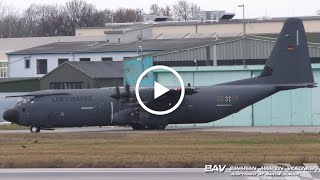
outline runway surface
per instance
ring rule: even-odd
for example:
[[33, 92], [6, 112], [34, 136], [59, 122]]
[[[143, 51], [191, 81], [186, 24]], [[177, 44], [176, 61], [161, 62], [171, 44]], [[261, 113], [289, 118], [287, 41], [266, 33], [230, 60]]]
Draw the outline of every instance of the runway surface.
[[200, 180], [215, 179], [222, 179], [222, 177], [218, 178], [212, 178], [215, 177], [211, 174], [206, 174], [203, 169], [137, 169], [134, 168], [130, 169], [0, 169], [0, 179], [13, 180], [22, 180], [20, 179], [29, 180], [57, 180], [55, 179], [64, 180], [76, 179], [81, 180], [107, 180], [116, 179], [118, 180], [122, 179], [139, 180], [151, 180], [149, 179], [157, 180], [164, 179], [168, 180], [170, 179], [175, 180], [180, 179], [187, 180], [196, 179]]
[[[168, 127], [164, 130], [145, 130], [135, 131], [131, 129], [133, 128], [127, 127], [93, 127], [71, 128], [58, 128], [55, 130], [42, 130], [41, 133], [52, 133], [85, 132], [90, 132], [113, 133], [155, 133], [153, 132], [161, 133], [184, 132], [245, 132], [268, 133], [320, 133], [320, 126], [281, 126], [277, 127]], [[30, 130], [0, 130], [0, 134], [3, 133], [30, 133]]]
[[[58, 180], [68, 180], [72, 179], [83, 180], [107, 180], [121, 180], [125, 179], [136, 180], [158, 180], [162, 179], [169, 180], [210, 180], [215, 179], [220, 180], [222, 179], [229, 180], [270, 179], [275, 179], [298, 180], [302, 179], [305, 180], [318, 179], [320, 174], [319, 171], [315, 172], [294, 171], [300, 175], [287, 177], [285, 176], [241, 176], [230, 175], [234, 172], [228, 169], [224, 172], [220, 173], [205, 173], [204, 168], [117, 168], [111, 168], [99, 169], [93, 168], [91, 169], [0, 169], [0, 179], [11, 180]], [[252, 171], [249, 173], [257, 173], [260, 171]], [[240, 173], [246, 173], [241, 171]], [[289, 172], [287, 171], [281, 171], [284, 172]]]

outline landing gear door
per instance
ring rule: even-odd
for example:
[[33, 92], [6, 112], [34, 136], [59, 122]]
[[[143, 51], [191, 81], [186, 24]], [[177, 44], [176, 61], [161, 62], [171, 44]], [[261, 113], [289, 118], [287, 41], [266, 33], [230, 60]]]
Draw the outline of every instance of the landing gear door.
[[[184, 100], [177, 110], [173, 113], [169, 123], [175, 124], [184, 123], [193, 123], [198, 119], [194, 116], [196, 116], [194, 112], [196, 107], [192, 104], [192, 99], [184, 99]], [[189, 118], [184, 118], [187, 117]]]

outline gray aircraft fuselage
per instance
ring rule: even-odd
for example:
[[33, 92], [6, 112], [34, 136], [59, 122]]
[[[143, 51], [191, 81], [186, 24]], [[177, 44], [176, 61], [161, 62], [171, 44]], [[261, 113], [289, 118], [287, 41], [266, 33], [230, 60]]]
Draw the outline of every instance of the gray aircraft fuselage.
[[[37, 97], [32, 101], [28, 102], [18, 102], [15, 107], [19, 112], [19, 119], [17, 123], [26, 126], [32, 126], [44, 128], [65, 127], [100, 126], [123, 125], [131, 125], [139, 122], [146, 126], [174, 124], [199, 123], [205, 123], [217, 120], [239, 111], [244, 108], [256, 102], [277, 92], [275, 86], [265, 85], [252, 85], [248, 86], [238, 85], [214, 85], [216, 86], [198, 87], [197, 89], [198, 93], [190, 96], [186, 96], [178, 109], [167, 115], [159, 116], [146, 113], [139, 105], [131, 107], [122, 102], [116, 100], [111, 97], [116, 88], [75, 90], [56, 90], [56, 92], [65, 92], [71, 95], [57, 95]], [[19, 101], [32, 97], [28, 96]]]

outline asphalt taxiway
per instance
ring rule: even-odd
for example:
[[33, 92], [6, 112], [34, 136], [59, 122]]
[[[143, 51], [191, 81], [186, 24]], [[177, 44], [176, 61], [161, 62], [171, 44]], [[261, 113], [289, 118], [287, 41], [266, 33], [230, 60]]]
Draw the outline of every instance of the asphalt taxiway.
[[[244, 132], [267, 133], [320, 133], [320, 126], [280, 126], [274, 127], [276, 126], [260, 127], [203, 127], [176, 127], [172, 126], [167, 128], [164, 130], [143, 130], [135, 131], [131, 129], [133, 128], [127, 127], [93, 127], [71, 128], [58, 128], [54, 130], [42, 130], [41, 133], [66, 133], [87, 132], [91, 132], [112, 133], [150, 133], [157, 132], [162, 133], [185, 132]], [[3, 133], [30, 133], [30, 131], [26, 129], [27, 130], [0, 130], [0, 134]]]
[[68, 180], [72, 179], [85, 180], [92, 179], [97, 180], [114, 179], [121, 180], [119, 179], [142, 180], [148, 180], [152, 179], [156, 180], [163, 179], [182, 179], [186, 180], [197, 179], [201, 180], [212, 179], [213, 176], [208, 174], [204, 173], [204, 169], [0, 169], [0, 179], [13, 180], [18, 180], [22, 179], [27, 180], [41, 180], [57, 180], [55, 179], [64, 180]]

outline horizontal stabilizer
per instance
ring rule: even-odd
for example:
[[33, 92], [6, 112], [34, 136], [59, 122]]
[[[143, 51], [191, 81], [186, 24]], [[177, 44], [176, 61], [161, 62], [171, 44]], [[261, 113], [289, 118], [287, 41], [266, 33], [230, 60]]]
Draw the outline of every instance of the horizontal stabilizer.
[[275, 87], [279, 90], [287, 90], [301, 88], [312, 88], [317, 87], [317, 83], [306, 83], [304, 84], [279, 84]]

